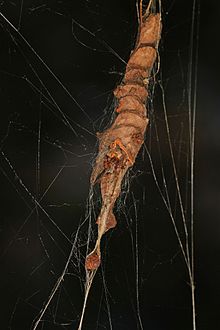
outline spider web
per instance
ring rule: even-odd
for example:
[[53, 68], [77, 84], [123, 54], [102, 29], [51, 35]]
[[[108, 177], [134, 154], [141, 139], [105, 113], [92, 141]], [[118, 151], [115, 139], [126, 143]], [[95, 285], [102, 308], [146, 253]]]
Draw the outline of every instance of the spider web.
[[[1, 194], [3, 221], [2, 228], [3, 246], [1, 258], [4, 270], [3, 289], [4, 303], [2, 307], [4, 327], [10, 329], [77, 329], [83, 306], [85, 281], [84, 260], [96, 237], [96, 219], [101, 203], [98, 189], [90, 190], [89, 179], [97, 148], [96, 132], [104, 129], [114, 117], [114, 101], [112, 92], [121, 79], [135, 39], [138, 23], [135, 1], [103, 2], [82, 1], [76, 4], [69, 1], [43, 1], [1, 2], [2, 50], [1, 54], [2, 98], [1, 177], [3, 190]], [[192, 67], [196, 43], [190, 42], [190, 36], [197, 37], [196, 24], [191, 21], [195, 16], [196, 10], [182, 2], [179, 9], [176, 1], [168, 1], [163, 4], [164, 30], [160, 50], [160, 74], [152, 80], [148, 105], [150, 122], [145, 144], [135, 165], [126, 176], [121, 196], [116, 205], [118, 226], [104, 237], [102, 266], [94, 278], [86, 309], [83, 327], [89, 329], [186, 329], [192, 328], [191, 284], [189, 274], [192, 269], [192, 201], [191, 197], [192, 181], [190, 166], [193, 154], [194, 118], [194, 77], [196, 73]], [[181, 16], [181, 23], [174, 19]]]

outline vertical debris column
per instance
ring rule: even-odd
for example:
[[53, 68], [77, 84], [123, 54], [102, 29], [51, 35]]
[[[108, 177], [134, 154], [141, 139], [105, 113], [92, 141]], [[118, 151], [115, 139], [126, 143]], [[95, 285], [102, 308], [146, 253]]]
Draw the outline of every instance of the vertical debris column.
[[114, 94], [118, 101], [116, 111], [118, 114], [112, 125], [102, 133], [98, 133], [99, 143], [99, 151], [91, 177], [91, 184], [100, 183], [102, 200], [102, 205], [100, 213], [97, 220], [98, 232], [97, 240], [94, 249], [86, 258], [85, 267], [88, 270], [94, 270], [99, 267], [101, 259], [100, 244], [103, 234], [108, 230], [116, 226], [116, 220], [113, 211], [114, 204], [121, 191], [121, 183], [126, 172], [134, 163], [137, 155], [144, 141], [144, 136], [148, 122], [147, 113], [145, 105], [148, 94], [147, 90], [149, 81], [150, 74], [157, 56], [157, 49], [160, 38], [161, 30], [161, 19], [160, 14], [151, 14], [146, 17], [143, 15], [139, 30], [139, 34], [135, 49], [133, 51], [127, 65], [125, 75], [121, 84], [115, 89]]

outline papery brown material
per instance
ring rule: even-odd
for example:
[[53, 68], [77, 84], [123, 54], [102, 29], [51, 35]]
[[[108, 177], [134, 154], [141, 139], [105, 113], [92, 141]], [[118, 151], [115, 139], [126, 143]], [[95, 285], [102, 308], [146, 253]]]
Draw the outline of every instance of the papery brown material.
[[100, 213], [97, 220], [98, 230], [97, 240], [94, 249], [86, 258], [85, 267], [88, 270], [94, 270], [99, 267], [101, 259], [100, 243], [103, 235], [107, 230], [116, 226], [116, 220], [113, 211], [114, 205], [121, 192], [121, 183], [127, 171], [134, 163], [137, 155], [144, 141], [144, 136], [148, 123], [147, 113], [145, 105], [148, 94], [147, 90], [151, 71], [155, 62], [157, 55], [157, 49], [160, 38], [161, 30], [161, 19], [160, 14], [151, 14], [146, 17], [143, 15], [140, 27], [138, 40], [127, 64], [125, 75], [121, 84], [115, 89], [114, 94], [118, 101], [118, 105], [115, 110], [118, 114], [113, 123], [109, 128], [102, 133], [98, 133], [99, 143], [99, 151], [91, 177], [91, 184], [100, 183], [102, 200], [102, 205]]

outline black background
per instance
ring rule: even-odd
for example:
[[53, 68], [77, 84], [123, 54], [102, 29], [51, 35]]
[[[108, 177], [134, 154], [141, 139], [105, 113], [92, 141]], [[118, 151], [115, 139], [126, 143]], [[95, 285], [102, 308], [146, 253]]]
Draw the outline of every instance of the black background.
[[[21, 13], [21, 1], [1, 1], [1, 11], [20, 32], [67, 89], [83, 110], [74, 101], [33, 53], [18, 33], [1, 17], [0, 73], [1, 131], [1, 208], [1, 329], [31, 329], [31, 324], [49, 295], [51, 289], [62, 271], [70, 250], [70, 244], [38, 207], [25, 223], [25, 220], [34, 206], [33, 196], [38, 199], [61, 168], [65, 166], [58, 178], [40, 203], [67, 237], [73, 239], [79, 224], [85, 217], [89, 185], [89, 178], [97, 146], [95, 132], [103, 129], [111, 118], [114, 106], [112, 91], [119, 82], [135, 40], [137, 21], [135, 1], [30, 1], [24, 0]], [[139, 329], [137, 317], [135, 253], [138, 252], [139, 266], [139, 292], [140, 311], [144, 329], [156, 330], [161, 329], [192, 329], [191, 318], [190, 288], [186, 269], [171, 222], [154, 181], [147, 154], [143, 151], [126, 181], [123, 195], [117, 207], [118, 226], [103, 241], [103, 266], [113, 329]], [[198, 330], [216, 329], [220, 327], [219, 309], [220, 287], [219, 237], [220, 233], [219, 210], [220, 201], [219, 176], [220, 145], [219, 132], [219, 43], [218, 39], [220, 6], [218, 1], [200, 1], [199, 53], [198, 68], [195, 179], [195, 274]], [[188, 132], [187, 127], [187, 73], [189, 61], [192, 1], [162, 1], [163, 33], [160, 47], [161, 65], [161, 74], [156, 78], [163, 83], [170, 123], [171, 138], [178, 161], [178, 173], [182, 191], [185, 195], [187, 185], [186, 168]], [[83, 258], [85, 254], [86, 228], [83, 227], [76, 248], [75, 254], [61, 291], [55, 296], [38, 329], [77, 329], [83, 298]], [[154, 112], [150, 106], [151, 125], [147, 137], [147, 142], [161, 186], [161, 168], [155, 134], [155, 122], [160, 132], [160, 147], [171, 200], [174, 210], [176, 194], [165, 129], [160, 88], [156, 83], [154, 102]], [[101, 269], [97, 274], [88, 304], [84, 325], [84, 329], [110, 329]], [[41, 118], [40, 172], [37, 176], [37, 161], [39, 118]], [[66, 115], [74, 130], [66, 126], [61, 111]], [[183, 232], [177, 207], [176, 218], [182, 237]], [[50, 93], [60, 110], [50, 104]], [[90, 32], [83, 30], [79, 24], [87, 28]], [[118, 57], [113, 54], [109, 47], [117, 53]], [[197, 65], [193, 60], [193, 72]], [[133, 247], [137, 243], [138, 251]]]

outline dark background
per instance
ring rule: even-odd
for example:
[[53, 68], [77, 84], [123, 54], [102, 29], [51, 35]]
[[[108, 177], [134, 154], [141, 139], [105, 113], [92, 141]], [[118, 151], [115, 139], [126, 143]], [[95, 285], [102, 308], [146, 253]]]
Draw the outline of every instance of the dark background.
[[[20, 36], [1, 16], [0, 43], [1, 161], [1, 287], [1, 329], [31, 329], [31, 324], [43, 305], [63, 268], [68, 256], [76, 231], [88, 211], [89, 178], [97, 149], [95, 132], [102, 130], [112, 117], [114, 107], [113, 90], [120, 81], [135, 40], [137, 26], [136, 1], [30, 1], [1, 1], [1, 12], [21, 32]], [[116, 209], [118, 226], [103, 239], [103, 268], [97, 273], [86, 310], [84, 329], [111, 329], [108, 316], [109, 308], [113, 329], [139, 329], [136, 293], [136, 282], [138, 273], [140, 314], [144, 329], [156, 330], [191, 329], [191, 308], [189, 279], [173, 227], [154, 180], [147, 153], [144, 149], [125, 181], [124, 191]], [[219, 124], [220, 120], [218, 87], [219, 65], [219, 47], [218, 42], [220, 6], [218, 1], [200, 1], [198, 67], [193, 57], [193, 74], [198, 68], [195, 179], [195, 274], [198, 330], [215, 329], [220, 328], [219, 309], [220, 287], [219, 237], [220, 233], [219, 210], [220, 201], [219, 174]], [[189, 179], [187, 170], [188, 150], [188, 107], [187, 103], [192, 1], [162, 1], [163, 33], [160, 46], [161, 68], [155, 85], [154, 104], [149, 101], [149, 114], [151, 122], [146, 139], [146, 144], [151, 155], [160, 186], [164, 189], [161, 174], [161, 158], [167, 181], [172, 208], [181, 237], [184, 237], [166, 134], [159, 82], [163, 84], [169, 118], [171, 139], [173, 144], [184, 203], [185, 216], [189, 221]], [[76, 329], [82, 307], [84, 275], [83, 267], [88, 219], [80, 232], [68, 274], [44, 316], [39, 329]], [[70, 93], [69, 95], [27, 45], [21, 34]], [[40, 202], [44, 212], [36, 203], [60, 170], [59, 176]], [[95, 213], [99, 208], [100, 202], [95, 191], [94, 204]], [[156, 128], [159, 132], [159, 144], [157, 143]], [[92, 207], [92, 224], [95, 230]], [[61, 228], [61, 233], [52, 222]], [[195, 31], [194, 46], [197, 35]], [[138, 255], [138, 272], [136, 254]]]

